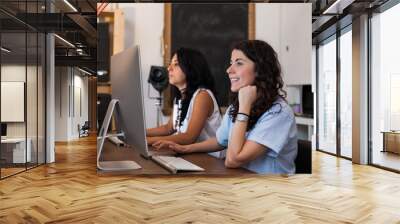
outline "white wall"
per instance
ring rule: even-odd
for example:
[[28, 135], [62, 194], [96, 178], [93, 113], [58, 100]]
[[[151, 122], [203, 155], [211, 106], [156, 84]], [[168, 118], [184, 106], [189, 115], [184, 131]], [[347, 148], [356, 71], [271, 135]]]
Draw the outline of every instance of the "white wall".
[[[19, 65], [14, 65], [8, 64], [10, 65], [1, 65], [1, 81], [11, 81], [26, 82], [25, 77], [26, 79], [26, 73], [31, 74], [36, 73], [36, 67], [31, 66]], [[7, 137], [25, 137], [25, 130], [26, 122], [8, 122], [7, 129]], [[34, 120], [36, 121], [36, 114], [28, 113], [28, 121], [30, 122]], [[27, 96], [31, 98], [36, 98], [36, 88], [33, 93], [27, 92]], [[27, 126], [29, 129], [33, 127], [31, 124]], [[29, 104], [33, 99], [27, 99]], [[6, 110], [10, 108], [1, 108], [1, 110]], [[28, 137], [30, 132], [28, 129]], [[31, 116], [34, 115], [34, 117]]]
[[[70, 106], [74, 105], [73, 109], [71, 124], [72, 129], [71, 132], [72, 138], [79, 138], [78, 125], [78, 123], [81, 127], [88, 119], [88, 77], [86, 76], [82, 76], [82, 72], [81, 74], [78, 70], [75, 70], [74, 80], [73, 84], [74, 86], [74, 90], [72, 98], [74, 99], [74, 102], [70, 104], [72, 105]], [[80, 93], [77, 92], [80, 91]]]
[[[147, 82], [148, 77], [151, 65], [163, 65], [163, 50], [162, 45], [164, 22], [164, 3], [137, 3], [133, 4], [129, 3], [119, 3], [117, 4], [112, 4], [111, 7], [118, 7], [124, 11], [125, 19], [125, 48], [128, 48], [134, 45], [138, 45], [140, 46], [143, 89], [146, 119], [146, 127], [152, 127], [156, 126], [156, 121], [157, 117], [156, 113], [155, 100], [149, 99], [148, 94], [148, 90], [149, 86]], [[150, 86], [150, 96], [157, 96], [158, 93]], [[164, 118], [163, 121], [166, 122], [168, 118]]]
[[[270, 44], [274, 49], [278, 55], [279, 60], [280, 58], [281, 52], [281, 28], [282, 30], [281, 23], [281, 4], [275, 4], [267, 3], [265, 4], [260, 3], [256, 4], [255, 23], [256, 23], [255, 28], [255, 35], [256, 39], [264, 40]], [[268, 17], [268, 19], [265, 18]]]
[[30, 70], [33, 67], [28, 66], [28, 68], [25, 67], [25, 65], [2, 65], [1, 68], [1, 80], [4, 81], [20, 81], [25, 82], [26, 69]]
[[88, 108], [89, 103], [88, 94], [89, 94], [88, 89], [88, 78], [87, 76], [75, 75], [75, 86], [81, 88], [81, 102], [82, 106], [81, 111], [82, 109], [82, 115], [78, 117], [80, 118], [79, 122], [83, 123], [82, 124], [86, 121], [88, 121], [88, 112], [89, 106]]
[[[7, 122], [7, 137], [11, 138], [15, 137], [19, 138], [27, 136], [30, 141], [31, 157], [35, 162], [38, 154], [39, 163], [44, 163], [44, 144], [45, 146], [44, 138], [45, 130], [44, 132], [45, 119], [43, 110], [44, 108], [44, 102], [45, 98], [44, 94], [45, 90], [43, 88], [44, 84], [43, 81], [44, 75], [40, 66], [38, 67], [29, 65], [27, 66], [19, 64], [5, 64], [1, 66], [1, 81], [24, 82], [26, 86], [26, 98], [22, 103], [22, 108], [1, 107], [2, 112], [13, 113], [12, 109], [21, 111], [18, 111], [24, 115], [26, 111], [26, 120], [21, 122]], [[2, 98], [7, 96], [2, 95]], [[22, 90], [21, 94], [24, 94]]]
[[68, 76], [68, 67], [56, 67], [55, 70], [55, 141], [68, 141], [68, 125], [67, 121], [68, 115], [68, 83], [69, 85]]
[[[29, 72], [33, 69], [31, 66], [25, 67], [25, 65], [2, 65], [1, 68], [1, 81], [4, 82], [24, 82], [26, 85], [26, 78], [25, 80], [26, 72], [26, 68]], [[8, 137], [24, 137], [25, 135], [25, 123], [23, 122], [8, 122], [7, 133]], [[9, 108], [2, 107], [1, 109], [3, 115], [6, 111], [6, 113], [10, 113]], [[22, 112], [22, 116], [24, 116], [24, 106], [21, 108]], [[2, 98], [3, 98], [8, 96], [2, 96]]]
[[[86, 77], [79, 71], [70, 67], [56, 67], [55, 72], [56, 73], [55, 80], [55, 141], [67, 141], [79, 138], [78, 137], [78, 124], [83, 125], [88, 119], [88, 78]], [[77, 90], [80, 90], [81, 98], [82, 117], [79, 111], [79, 109], [76, 105], [80, 103], [76, 100], [79, 100]]]
[[255, 35], [256, 39], [264, 40], [270, 44], [277, 53], [281, 65], [283, 81], [284, 81], [285, 85], [302, 85], [311, 84], [311, 48], [312, 42], [311, 33], [311, 3], [257, 3], [255, 12], [256, 14], [256, 26]]

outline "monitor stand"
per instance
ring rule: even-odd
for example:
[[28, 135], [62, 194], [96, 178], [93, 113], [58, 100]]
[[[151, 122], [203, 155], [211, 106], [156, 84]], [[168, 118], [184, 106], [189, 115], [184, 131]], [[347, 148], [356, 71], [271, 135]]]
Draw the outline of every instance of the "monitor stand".
[[124, 137], [124, 133], [121, 131], [120, 133], [112, 134], [107, 134], [108, 129], [111, 121], [112, 116], [114, 113], [116, 106], [118, 106], [118, 99], [112, 99], [110, 103], [109, 104], [104, 120], [97, 139], [97, 168], [101, 170], [110, 171], [116, 171], [131, 170], [140, 169], [141, 167], [140, 165], [133, 161], [100, 161], [100, 157], [103, 150], [104, 142], [107, 138], [114, 137]]

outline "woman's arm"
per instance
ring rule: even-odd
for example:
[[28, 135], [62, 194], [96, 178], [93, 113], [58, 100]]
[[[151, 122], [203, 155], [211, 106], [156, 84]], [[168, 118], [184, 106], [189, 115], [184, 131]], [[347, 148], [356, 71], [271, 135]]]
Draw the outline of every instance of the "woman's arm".
[[214, 105], [213, 106], [213, 101], [210, 95], [205, 91], [200, 91], [197, 95], [194, 102], [192, 115], [189, 121], [188, 127], [185, 133], [176, 134], [167, 136], [151, 137], [147, 138], [148, 144], [152, 144], [158, 141], [162, 140], [171, 141], [180, 144], [185, 145], [189, 144], [194, 143], [200, 134], [209, 116], [212, 114]]
[[[246, 141], [245, 135], [247, 129], [248, 121], [235, 121], [233, 128], [228, 144], [227, 155], [226, 154], [225, 166], [231, 168], [235, 168], [247, 163], [253, 160], [265, 152], [266, 148], [262, 145], [252, 141]], [[240, 89], [239, 92], [239, 108], [238, 113], [241, 113], [249, 115], [251, 111], [251, 107], [257, 96], [256, 87], [254, 86], [248, 86]]]
[[236, 168], [241, 166], [255, 159], [266, 151], [266, 147], [262, 145], [255, 142], [251, 141], [245, 139], [245, 134], [247, 127], [247, 122], [242, 122], [238, 121], [235, 122], [229, 142], [227, 152], [225, 163], [225, 166], [231, 168]]
[[158, 127], [152, 128], [146, 130], [146, 135], [147, 137], [162, 136], [170, 135], [174, 133], [172, 121], [172, 116], [171, 116], [168, 122], [168, 123]]
[[224, 147], [218, 144], [217, 139], [214, 137], [201, 142], [188, 145], [182, 145], [175, 143], [171, 141], [159, 141], [157, 142], [153, 145], [155, 149], [169, 149], [179, 153], [185, 153], [206, 152], [210, 152], [219, 151], [224, 149]]

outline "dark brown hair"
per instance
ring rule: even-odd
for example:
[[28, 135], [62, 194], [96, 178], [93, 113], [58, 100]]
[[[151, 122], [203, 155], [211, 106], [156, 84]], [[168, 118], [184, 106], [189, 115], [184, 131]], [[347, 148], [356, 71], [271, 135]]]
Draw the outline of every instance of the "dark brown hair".
[[[252, 129], [262, 114], [271, 108], [278, 97], [286, 98], [286, 92], [282, 89], [284, 84], [282, 79], [280, 63], [277, 58], [277, 55], [273, 48], [266, 42], [259, 40], [244, 40], [233, 45], [232, 50], [239, 50], [245, 54], [255, 65], [255, 71], [256, 77], [253, 85], [257, 86], [257, 100], [253, 103], [248, 124], [247, 131]], [[229, 114], [232, 118], [232, 121], [235, 122], [239, 106], [238, 97], [238, 93], [232, 93], [230, 98], [231, 106], [229, 110]]]
[[177, 56], [179, 65], [186, 78], [187, 85], [183, 96], [176, 86], [171, 85], [171, 91], [172, 99], [178, 100], [182, 98], [182, 113], [180, 119], [180, 124], [181, 126], [187, 114], [188, 108], [192, 97], [196, 90], [200, 88], [204, 88], [209, 89], [216, 96], [216, 92], [214, 86], [214, 79], [212, 75], [207, 61], [204, 55], [199, 51], [194, 49], [181, 47], [172, 54], [172, 56], [176, 54]]

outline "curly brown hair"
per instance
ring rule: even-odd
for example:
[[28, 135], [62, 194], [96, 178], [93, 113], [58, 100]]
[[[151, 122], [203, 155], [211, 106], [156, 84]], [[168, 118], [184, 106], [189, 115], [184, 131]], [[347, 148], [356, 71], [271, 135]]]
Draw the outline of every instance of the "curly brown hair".
[[[246, 41], [241, 41], [233, 45], [232, 50], [239, 50], [245, 54], [255, 65], [255, 71], [256, 77], [253, 85], [257, 86], [257, 98], [252, 107], [247, 128], [247, 131], [251, 130], [263, 113], [271, 108], [278, 97], [286, 98], [286, 92], [282, 89], [284, 84], [281, 74], [281, 67], [277, 57], [277, 55], [273, 48], [266, 42], [259, 40], [244, 40]], [[231, 93], [230, 99], [231, 105], [229, 112], [233, 122], [235, 122], [239, 107], [238, 93]]]

